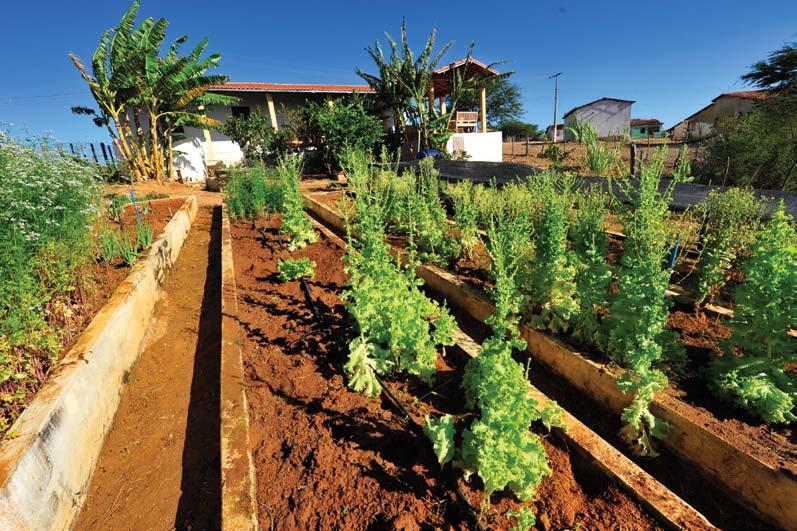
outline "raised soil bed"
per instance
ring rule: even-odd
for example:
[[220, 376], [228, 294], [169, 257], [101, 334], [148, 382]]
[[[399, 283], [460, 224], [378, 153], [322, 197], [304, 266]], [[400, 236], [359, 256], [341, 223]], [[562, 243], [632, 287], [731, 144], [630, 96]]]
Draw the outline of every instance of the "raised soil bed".
[[[750, 505], [757, 514], [771, 522], [786, 527], [797, 525], [797, 506], [788, 500], [797, 499], [797, 479], [794, 472], [794, 443], [789, 431], [774, 431], [767, 426], [728, 416], [727, 409], [719, 408], [706, 409], [705, 405], [715, 405], [717, 401], [707, 400], [705, 404], [694, 405], [679, 399], [686, 393], [672, 386], [667, 392], [661, 394], [653, 405], [653, 412], [676, 427], [665, 440], [665, 444], [674, 454], [695, 466], [712, 481], [718, 481], [725, 491], [741, 503]], [[619, 413], [629, 400], [618, 389], [613, 378], [618, 369], [579, 352], [570, 345], [523, 326], [523, 334], [529, 344], [528, 349], [537, 359], [576, 388], [604, 407]], [[416, 271], [431, 288], [444, 295], [448, 302], [459, 307], [480, 322], [494, 311], [483, 288], [487, 286], [485, 277], [471, 274], [457, 275], [433, 266], [422, 266]], [[306, 205], [313, 215], [338, 231], [342, 230], [342, 218], [335, 212], [336, 194], [315, 194], [307, 196]]]
[[153, 206], [153, 226], [171, 208], [174, 214], [143, 258], [139, 260], [77, 340], [54, 368], [48, 380], [12, 427], [15, 437], [0, 443], [0, 529], [64, 529], [72, 526], [83, 502], [92, 472], [117, 408], [126, 373], [137, 358], [141, 341], [164, 279], [176, 259], [196, 213], [196, 198], [190, 197]]
[[[111, 296], [116, 288], [130, 272], [130, 268], [118, 260], [111, 264], [107, 264], [98, 260], [91, 263], [80, 272], [71, 300], [66, 303], [51, 301], [45, 305], [48, 317], [48, 324], [60, 332], [61, 352], [57, 359], [50, 359], [43, 354], [31, 356], [30, 360], [36, 378], [22, 383], [15, 380], [9, 380], [0, 385], [0, 395], [15, 396], [21, 392], [24, 396], [20, 399], [14, 399], [3, 404], [1, 413], [8, 423], [12, 423], [22, 412], [41, 386], [46, 382], [53, 367], [68, 352]], [[159, 235], [174, 214], [183, 204], [185, 197], [181, 198], [155, 201], [148, 205], [142, 216], [152, 229], [154, 235]], [[121, 213], [121, 222], [131, 233], [131, 237], [135, 242], [135, 217], [132, 204]], [[13, 436], [13, 431], [9, 426], [8, 437]], [[8, 435], [0, 432], [0, 441]]]
[[[246, 394], [249, 410], [249, 440], [255, 468], [258, 518], [262, 528], [415, 528], [422, 526], [466, 528], [467, 520], [439, 478], [438, 466], [428, 441], [413, 434], [383, 400], [369, 398], [348, 390], [342, 368], [352, 327], [339, 297], [345, 281], [341, 248], [327, 234], [304, 250], [288, 254], [277, 235], [278, 220], [273, 218], [253, 229], [251, 222], [234, 223], [231, 230]], [[542, 436], [554, 474], [543, 481], [534, 505], [543, 528], [563, 528], [577, 525], [599, 529], [619, 528], [650, 529], [662, 526], [655, 516], [600, 470], [593, 457], [575, 454], [565, 438], [555, 432]], [[452, 349], [440, 360], [434, 390], [414, 379], [395, 379], [386, 383], [418, 421], [427, 413], [463, 414], [458, 381], [468, 357], [463, 349]], [[312, 296], [335, 325], [327, 328], [314, 317], [298, 282], [279, 283], [276, 276], [277, 258], [309, 256], [317, 262], [317, 277], [308, 283]], [[511, 495], [494, 495], [488, 525], [492, 528], [508, 528], [512, 522], [502, 514], [519, 505]], [[473, 506], [478, 506], [482, 496], [478, 481], [458, 482]], [[694, 528], [709, 527], [699, 516], [682, 526]]]

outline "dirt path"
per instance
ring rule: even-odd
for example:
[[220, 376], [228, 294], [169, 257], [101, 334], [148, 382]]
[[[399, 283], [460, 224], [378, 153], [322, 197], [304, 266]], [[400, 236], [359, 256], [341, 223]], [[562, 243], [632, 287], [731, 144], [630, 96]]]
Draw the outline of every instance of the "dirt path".
[[161, 299], [158, 303], [138, 362], [130, 374], [120, 406], [91, 481], [85, 505], [75, 529], [212, 529], [220, 527], [219, 412], [220, 288], [220, 207], [201, 207], [174, 268], [166, 279]]

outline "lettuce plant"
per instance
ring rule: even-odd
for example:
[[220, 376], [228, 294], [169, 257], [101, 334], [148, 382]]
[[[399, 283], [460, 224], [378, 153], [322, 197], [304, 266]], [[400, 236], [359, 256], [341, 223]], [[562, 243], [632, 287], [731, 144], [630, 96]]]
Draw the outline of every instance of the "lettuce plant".
[[454, 220], [459, 232], [459, 237], [462, 249], [467, 258], [471, 258], [475, 247], [479, 243], [478, 224], [478, 211], [474, 199], [474, 188], [478, 186], [469, 181], [463, 181], [456, 184], [449, 193], [453, 203], [454, 211]]
[[281, 282], [285, 282], [302, 278], [313, 278], [315, 274], [316, 264], [311, 258], [304, 257], [299, 259], [294, 259], [278, 260], [278, 277]]
[[[434, 373], [438, 354], [438, 346], [453, 344], [454, 320], [446, 309], [425, 296], [420, 289], [422, 281], [415, 278], [414, 271], [416, 264], [410, 256], [410, 264], [405, 267], [392, 257], [384, 235], [386, 207], [383, 192], [375, 186], [367, 162], [349, 159], [347, 171], [355, 196], [356, 218], [346, 221], [349, 240], [346, 258], [349, 277], [347, 290], [344, 294], [348, 309], [358, 325], [360, 335], [350, 344], [350, 356], [345, 368], [350, 379], [349, 386], [372, 394], [380, 392], [374, 374], [405, 371], [429, 381]], [[356, 232], [359, 242], [353, 239]]]
[[608, 235], [605, 233], [609, 199], [608, 195], [594, 189], [579, 195], [575, 221], [571, 228], [571, 236], [577, 262], [575, 279], [579, 310], [572, 323], [573, 335], [585, 343], [605, 349], [606, 345], [606, 335], [599, 319], [608, 302], [608, 286], [613, 277], [605, 259], [608, 247]]
[[433, 165], [433, 159], [429, 158], [420, 161], [417, 173], [408, 172], [403, 176], [405, 184], [401, 193], [397, 194], [397, 216], [400, 221], [399, 230], [408, 235], [418, 250], [422, 261], [445, 265], [452, 262], [460, 253], [459, 241], [448, 231], [447, 214], [439, 193], [438, 172]]
[[704, 220], [701, 241], [701, 258], [697, 284], [696, 304], [700, 304], [705, 301], [713, 299], [725, 284], [728, 271], [735, 263], [738, 254], [744, 251], [745, 247], [752, 243], [759, 219], [763, 213], [765, 204], [757, 199], [752, 191], [736, 188], [730, 188], [725, 191], [712, 190], [698, 208]]
[[291, 251], [302, 248], [311, 243], [317, 242], [317, 235], [310, 220], [305, 215], [302, 195], [299, 189], [300, 177], [302, 173], [303, 159], [302, 155], [287, 155], [279, 159], [278, 166], [278, 173], [283, 183], [282, 210], [282, 221], [280, 230], [288, 234], [290, 239], [288, 247]]
[[551, 473], [544, 449], [538, 436], [528, 429], [533, 421], [542, 420], [546, 423], [558, 423], [555, 403], [543, 409], [529, 394], [531, 387], [525, 369], [511, 357], [513, 348], [525, 348], [525, 341], [519, 338], [518, 323], [521, 297], [517, 280], [519, 266], [525, 259], [524, 248], [527, 244], [528, 222], [503, 214], [490, 222], [486, 245], [492, 261], [491, 272], [496, 282], [492, 293], [497, 312], [488, 320], [495, 334], [485, 341], [478, 356], [470, 361], [466, 367], [462, 385], [468, 406], [477, 409], [480, 414], [463, 433], [460, 465], [468, 474], [477, 473], [484, 483], [487, 494], [509, 487], [522, 501], [531, 499], [543, 477]]
[[[794, 409], [797, 402], [797, 379], [794, 374], [786, 371], [786, 364], [797, 362], [797, 340], [786, 333], [789, 327], [797, 326], [797, 234], [790, 217], [785, 213], [782, 202], [757, 239], [750, 258], [744, 265], [745, 281], [734, 290], [736, 304], [731, 324], [732, 334], [724, 346], [727, 354], [712, 361], [709, 374], [712, 387], [720, 397], [733, 402], [768, 422], [779, 423], [790, 423], [797, 420]], [[741, 356], [736, 355], [736, 350], [741, 351]]]
[[665, 347], [670, 348], [676, 344], [675, 334], [666, 328], [669, 304], [663, 295], [669, 284], [670, 271], [666, 268], [666, 258], [674, 237], [670, 230], [668, 206], [675, 180], [661, 193], [659, 189], [667, 149], [666, 145], [656, 153], [650, 164], [643, 165], [636, 194], [626, 188], [626, 198], [629, 203], [622, 214], [623, 229], [626, 236], [617, 287], [618, 293], [614, 298], [610, 307], [608, 351], [627, 369], [617, 382], [623, 393], [633, 394], [632, 402], [622, 413], [623, 427], [620, 434], [639, 455], [656, 455], [651, 437], [663, 435], [667, 425], [650, 413], [649, 405], [656, 393], [667, 387], [667, 377], [657, 366], [663, 358]]
[[578, 305], [576, 301], [575, 268], [570, 262], [567, 255], [568, 216], [574, 200], [573, 187], [573, 180], [558, 174], [548, 173], [535, 178], [532, 185], [541, 203], [539, 212], [534, 221], [534, 231], [535, 253], [530, 275], [526, 284], [532, 312], [531, 323], [535, 328], [560, 333], [568, 331], [570, 321], [578, 312]]

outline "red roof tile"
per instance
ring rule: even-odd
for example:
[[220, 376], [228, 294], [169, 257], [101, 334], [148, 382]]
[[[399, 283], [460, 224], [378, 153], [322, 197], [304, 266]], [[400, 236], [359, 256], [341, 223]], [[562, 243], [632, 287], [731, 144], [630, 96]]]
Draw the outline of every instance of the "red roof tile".
[[368, 85], [343, 85], [321, 84], [296, 84], [274, 83], [246, 82], [229, 82], [222, 85], [213, 85], [210, 90], [219, 91], [240, 91], [263, 92], [315, 93], [338, 93], [342, 94], [355, 93], [373, 93], [373, 91]]
[[750, 91], [744, 91], [724, 93], [719, 96], [712, 101], [715, 101], [720, 98], [724, 96], [731, 97], [735, 97], [745, 99], [761, 100], [766, 99], [769, 95], [769, 91], [765, 90], [754, 90]]
[[630, 124], [631, 126], [652, 125], [662, 125], [663, 122], [656, 119], [631, 119]]

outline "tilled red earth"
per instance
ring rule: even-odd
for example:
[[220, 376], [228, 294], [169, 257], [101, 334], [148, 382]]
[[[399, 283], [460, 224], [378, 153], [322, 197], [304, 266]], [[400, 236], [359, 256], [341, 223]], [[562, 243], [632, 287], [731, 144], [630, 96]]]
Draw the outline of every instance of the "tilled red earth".
[[[468, 524], [453, 496], [439, 478], [439, 468], [429, 443], [409, 430], [383, 399], [372, 399], [348, 390], [342, 368], [351, 327], [339, 296], [345, 282], [341, 249], [325, 238], [303, 250], [292, 253], [285, 251], [276, 236], [277, 219], [259, 223], [263, 234], [248, 221], [232, 224], [235, 269], [250, 422], [250, 438], [256, 470], [259, 519], [263, 529], [373, 529], [468, 528]], [[651, 529], [659, 527], [648, 514], [616, 485], [608, 484], [602, 475], [578, 462], [558, 440], [542, 435], [554, 474], [543, 481], [534, 506], [541, 529], [559, 529], [578, 526], [588, 529]], [[435, 392], [423, 383], [407, 379], [388, 383], [418, 420], [426, 412], [462, 413], [459, 379], [465, 359], [453, 353], [439, 363]], [[298, 282], [278, 283], [276, 258], [309, 257], [317, 262], [316, 276], [308, 285], [321, 310], [329, 316], [326, 324], [314, 318]], [[495, 529], [508, 529], [514, 522], [502, 513], [519, 505], [512, 495], [494, 495], [484, 524]], [[474, 507], [479, 507], [481, 495], [478, 480], [459, 481]]]

